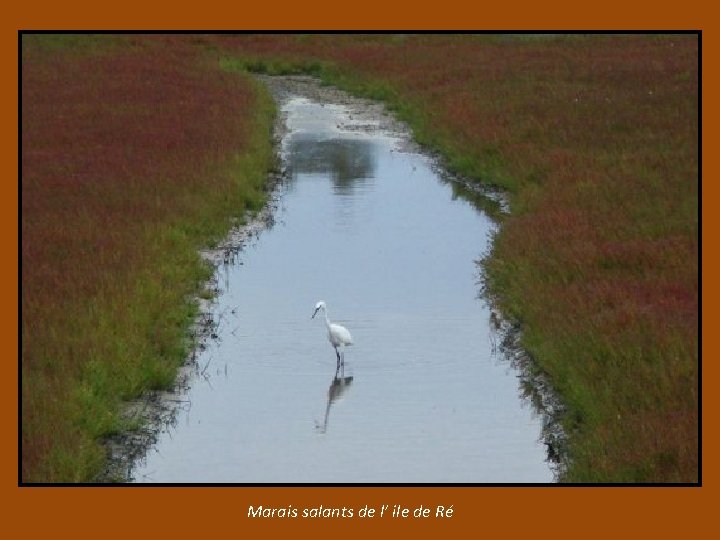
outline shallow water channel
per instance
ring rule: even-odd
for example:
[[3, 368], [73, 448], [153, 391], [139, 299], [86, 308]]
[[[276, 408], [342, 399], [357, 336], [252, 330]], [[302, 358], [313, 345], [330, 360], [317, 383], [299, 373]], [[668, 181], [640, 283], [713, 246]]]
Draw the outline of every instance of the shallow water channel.
[[[402, 129], [374, 105], [344, 97], [334, 90], [329, 102], [321, 89], [299, 82], [277, 90], [286, 127], [281, 146], [286, 177], [274, 197], [273, 223], [246, 241], [235, 259], [217, 268], [217, 282], [220, 292], [212, 308], [215, 335], [197, 355], [196, 372], [171, 425], [166, 425], [152, 447], [131, 473], [135, 482], [330, 483], [437, 483], [552, 482], [553, 474], [541, 437], [542, 419], [520, 395], [517, 371], [494, 353], [490, 310], [480, 295], [478, 259], [486, 252], [495, 224], [471, 203], [454, 195], [451, 186], [440, 177], [432, 160], [412, 147]], [[310, 319], [317, 301], [326, 301], [330, 319], [349, 328], [356, 344], [346, 349], [344, 371], [336, 375], [336, 358], [322, 316]]]

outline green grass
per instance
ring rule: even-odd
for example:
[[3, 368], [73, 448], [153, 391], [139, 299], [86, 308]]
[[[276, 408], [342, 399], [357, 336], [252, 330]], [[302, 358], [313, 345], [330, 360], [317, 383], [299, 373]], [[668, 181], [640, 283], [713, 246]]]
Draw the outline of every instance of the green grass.
[[126, 46], [126, 42], [122, 37], [106, 34], [23, 34], [22, 45], [23, 52], [46, 54], [61, 53], [71, 51], [77, 55], [86, 56], [99, 55], [111, 53], [117, 47]]
[[88, 482], [99, 477], [106, 461], [102, 438], [134, 425], [120, 416], [124, 401], [149, 390], [169, 388], [193, 344], [189, 330], [197, 314], [196, 296], [201, 295], [212, 270], [199, 258], [198, 249], [218, 241], [249, 210], [256, 210], [264, 204], [267, 173], [275, 164], [270, 131], [275, 108], [269, 95], [250, 76], [222, 73], [213, 59], [179, 45], [159, 47], [152, 42], [131, 46], [115, 43], [101, 55], [88, 55], [82, 39], [64, 38], [58, 42], [44, 38], [24, 52], [23, 148], [22, 443], [22, 479], [27, 482]]

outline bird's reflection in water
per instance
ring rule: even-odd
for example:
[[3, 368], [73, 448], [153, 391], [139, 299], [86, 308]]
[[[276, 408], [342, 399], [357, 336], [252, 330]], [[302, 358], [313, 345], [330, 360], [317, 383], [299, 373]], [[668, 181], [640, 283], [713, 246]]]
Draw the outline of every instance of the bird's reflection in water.
[[345, 376], [344, 371], [344, 361], [336, 372], [334, 377], [332, 380], [328, 390], [327, 398], [327, 402], [324, 419], [322, 423], [316, 421], [315, 429], [320, 433], [326, 433], [328, 425], [330, 411], [332, 404], [343, 396], [353, 381], [353, 376]]

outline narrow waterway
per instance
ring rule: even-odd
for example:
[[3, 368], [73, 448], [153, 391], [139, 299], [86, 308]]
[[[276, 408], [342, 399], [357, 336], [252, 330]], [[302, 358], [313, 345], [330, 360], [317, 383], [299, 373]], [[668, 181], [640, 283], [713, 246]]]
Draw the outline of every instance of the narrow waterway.
[[[453, 195], [452, 187], [440, 177], [430, 158], [416, 151], [396, 124], [375, 108], [348, 98], [325, 99], [323, 90], [297, 81], [278, 93], [286, 127], [281, 146], [287, 177], [276, 196], [273, 224], [246, 242], [236, 259], [218, 268], [219, 295], [213, 309], [214, 337], [197, 356], [197, 370], [172, 425], [168, 425], [132, 473], [135, 482], [332, 483], [437, 483], [552, 482], [553, 474], [541, 437], [542, 420], [520, 395], [517, 371], [495, 355], [490, 311], [479, 295], [478, 259], [486, 252], [495, 224], [474, 205]], [[355, 343], [345, 351], [345, 369], [336, 375], [336, 358], [322, 317], [310, 318], [319, 299], [326, 302], [330, 319], [349, 328]]]

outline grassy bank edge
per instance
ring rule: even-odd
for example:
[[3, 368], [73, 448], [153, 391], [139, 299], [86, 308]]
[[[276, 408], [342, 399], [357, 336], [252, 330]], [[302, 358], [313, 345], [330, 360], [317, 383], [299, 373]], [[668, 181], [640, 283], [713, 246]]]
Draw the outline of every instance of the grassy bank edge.
[[[245, 151], [229, 158], [227, 162], [218, 166], [217, 176], [228, 179], [235, 189], [235, 198], [219, 201], [210, 209], [210, 215], [197, 222], [188, 222], [181, 219], [158, 232], [161, 246], [155, 258], [162, 263], [138, 278], [136, 293], [133, 297], [143, 322], [162, 316], [166, 321], [163, 336], [152, 336], [151, 350], [141, 366], [140, 379], [130, 391], [120, 396], [120, 401], [114, 407], [116, 423], [92, 429], [97, 441], [119, 431], [131, 431], [138, 426], [138, 419], [122, 417], [123, 402], [142, 396], [146, 392], [173, 388], [180, 368], [185, 364], [197, 345], [194, 329], [202, 315], [199, 300], [212, 298], [216, 292], [209, 285], [216, 268], [199, 254], [202, 249], [216, 247], [232, 228], [243, 226], [251, 216], [263, 208], [267, 201], [267, 188], [268, 174], [276, 168], [276, 159], [272, 138], [272, 127], [276, 113], [274, 101], [265, 87], [250, 77], [257, 99], [254, 107], [250, 141]], [[83, 409], [83, 420], [89, 419], [92, 406]], [[109, 479], [101, 472], [103, 481], [126, 481], [126, 478]], [[105, 465], [106, 451], [103, 446], [103, 461], [97, 465]], [[101, 468], [96, 467], [90, 472], [94, 477]], [[92, 383], [95, 388], [103, 384]]]
[[[251, 76], [239, 73], [254, 87], [255, 102], [247, 113], [251, 116], [250, 137], [245, 148], [222, 161], [205, 164], [206, 172], [223, 184], [223, 188], [204, 197], [202, 206], [192, 217], [178, 216], [171, 221], [148, 226], [137, 242], [145, 247], [153, 264], [138, 270], [120, 295], [115, 294], [121, 285], [112, 285], [85, 305], [73, 324], [90, 344], [90, 351], [79, 377], [59, 409], [54, 412], [54, 429], [71, 430], [67, 438], [72, 441], [54, 445], [39, 467], [22, 476], [22, 482], [86, 482], [123, 480], [104, 477], [108, 454], [103, 441], [109, 436], [138, 428], [140, 420], [124, 416], [125, 403], [149, 391], [172, 388], [179, 368], [185, 361], [195, 345], [192, 329], [199, 315], [198, 297], [212, 295], [205, 285], [215, 269], [200, 257], [200, 250], [217, 244], [233, 226], [243, 225], [249, 214], [259, 211], [266, 202], [268, 173], [277, 167], [272, 138], [272, 127], [276, 113], [274, 101], [267, 90]], [[91, 38], [50, 43], [53, 48], [78, 47], [80, 54], [111, 55], [117, 43], [99, 43]], [[28, 374], [23, 375], [23, 394], [30, 388]]]
[[[138, 278], [135, 293], [129, 301], [134, 301], [141, 319], [141, 325], [155, 317], [163, 317], [166, 322], [163, 337], [154, 336], [145, 361], [139, 363], [140, 373], [124, 374], [129, 378], [140, 377], [129, 390], [120, 395], [120, 401], [113, 404], [114, 415], [110, 422], [97, 422], [92, 411], [96, 409], [86, 399], [79, 422], [90, 422], [91, 431], [96, 441], [120, 430], [133, 430], [134, 420], [121, 419], [122, 401], [135, 398], [148, 391], [173, 388], [178, 370], [186, 361], [196, 344], [191, 330], [200, 315], [198, 297], [206, 298], [214, 294], [205, 287], [215, 270], [210, 263], [201, 258], [199, 250], [208, 247], [214, 247], [232, 227], [243, 226], [249, 214], [259, 211], [267, 201], [265, 190], [268, 174], [276, 166], [271, 134], [272, 126], [276, 112], [272, 98], [262, 85], [253, 80], [257, 99], [253, 112], [251, 143], [244, 152], [233, 156], [224, 164], [218, 167], [218, 176], [227, 178], [236, 187], [234, 200], [226, 200], [214, 208], [209, 208], [210, 214], [203, 220], [193, 223], [180, 220], [158, 231], [159, 248], [155, 257], [159, 265]], [[91, 369], [88, 373], [89, 389], [82, 393], [93, 396], [93, 389], [103, 388], [104, 380], [111, 374], [102, 371], [96, 372]], [[103, 460], [90, 470], [87, 476], [94, 478], [104, 465], [105, 451], [102, 447]], [[99, 308], [101, 312], [111, 313], [112, 307], [108, 309]], [[100, 403], [99, 409], [107, 408]], [[111, 391], [106, 394], [113, 399]]]

